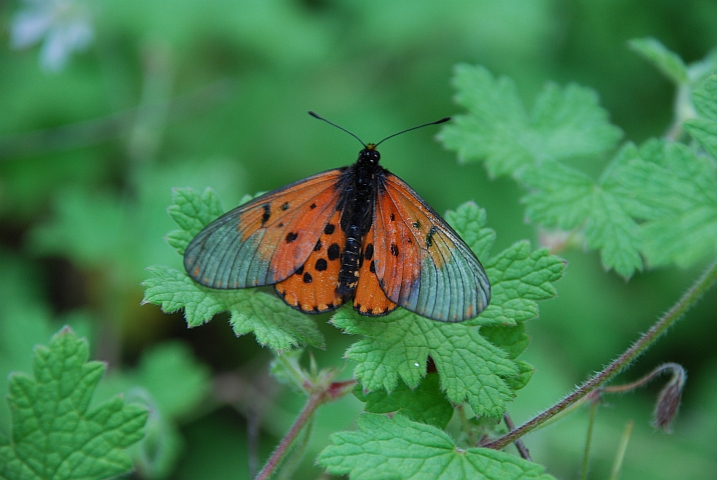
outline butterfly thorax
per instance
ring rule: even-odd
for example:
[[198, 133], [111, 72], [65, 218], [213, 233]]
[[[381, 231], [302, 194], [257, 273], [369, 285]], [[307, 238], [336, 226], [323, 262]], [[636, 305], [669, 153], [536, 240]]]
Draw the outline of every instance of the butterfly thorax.
[[380, 155], [373, 144], [368, 144], [359, 154], [357, 162], [344, 172], [345, 180], [345, 187], [339, 205], [342, 210], [341, 221], [341, 227], [346, 235], [346, 240], [341, 257], [341, 265], [336, 292], [346, 298], [353, 296], [358, 280], [358, 273], [363, 257], [362, 246], [364, 237], [371, 227], [373, 219], [377, 191], [386, 170], [379, 166]]

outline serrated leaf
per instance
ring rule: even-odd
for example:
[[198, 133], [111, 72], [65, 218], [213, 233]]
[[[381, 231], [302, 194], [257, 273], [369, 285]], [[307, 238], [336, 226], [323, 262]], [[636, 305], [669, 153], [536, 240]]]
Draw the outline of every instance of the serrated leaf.
[[717, 122], [698, 118], [694, 119], [691, 119], [684, 122], [684, 128], [713, 158], [717, 158]]
[[168, 242], [182, 255], [191, 239], [209, 223], [224, 212], [219, 199], [212, 189], [208, 188], [199, 196], [195, 190], [189, 188], [174, 188], [172, 194], [173, 203], [167, 210], [169, 215], [181, 229], [169, 233], [167, 237]]
[[530, 364], [524, 361], [516, 361], [520, 373], [516, 376], [510, 377], [507, 380], [510, 387], [515, 391], [519, 390], [525, 387], [528, 383], [532, 377], [535, 372], [535, 368]]
[[88, 362], [88, 345], [66, 328], [54, 336], [48, 347], [42, 346], [36, 349], [33, 364], [34, 377], [21, 374], [11, 375], [8, 400], [12, 418], [12, 438], [0, 440], [0, 478], [15, 479], [72, 479], [105, 478], [128, 472], [133, 465], [124, 449], [142, 439], [142, 429], [147, 419], [148, 411], [136, 405], [126, 403], [118, 396], [94, 408], [88, 408], [93, 392], [105, 368], [101, 362]]
[[702, 156], [698, 156], [685, 145], [671, 142], [651, 142], [640, 150], [642, 159], [632, 160], [620, 170], [616, 177], [626, 190], [633, 192], [633, 196], [643, 203], [652, 207], [644, 217], [647, 221], [641, 225], [639, 233], [645, 255], [652, 265], [664, 265], [674, 262], [682, 266], [688, 266], [708, 255], [714, 255], [717, 251], [717, 174], [712, 162]]
[[485, 227], [487, 220], [487, 214], [485, 210], [479, 207], [473, 202], [466, 202], [454, 210], [448, 211], [445, 216], [446, 221], [457, 231], [461, 231], [461, 237], [476, 255], [479, 259], [487, 257], [492, 247], [496, 237], [495, 231]]
[[704, 80], [696, 90], [692, 93], [692, 99], [696, 109], [702, 118], [696, 118], [688, 120], [683, 124], [685, 128], [705, 149], [713, 158], [717, 159], [717, 74], [712, 74]]
[[456, 213], [447, 213], [459, 235], [469, 226], [484, 247], [484, 263], [492, 288], [491, 304], [479, 317], [462, 323], [446, 324], [426, 319], [401, 309], [385, 317], [377, 317], [368, 322], [349, 308], [340, 309], [330, 322], [349, 333], [364, 335], [364, 339], [351, 346], [345, 355], [358, 363], [354, 372], [367, 391], [382, 389], [392, 392], [400, 378], [409, 388], [415, 388], [425, 375], [428, 356], [432, 358], [438, 370], [441, 387], [450, 401], [457, 405], [467, 400], [476, 414], [499, 418], [505, 410], [505, 403], [515, 395], [505, 379], [522, 374], [508, 352], [516, 346], [504, 350], [486, 340], [480, 333], [480, 327], [493, 326], [511, 326], [537, 316], [537, 301], [553, 297], [556, 293], [551, 283], [559, 279], [564, 269], [564, 262], [544, 249], [533, 252], [528, 242], [519, 242], [492, 258], [486, 259], [488, 245], [493, 241], [493, 234], [484, 231], [485, 213], [472, 202], [461, 206]]
[[376, 414], [363, 414], [357, 420], [358, 432], [342, 432], [332, 435], [331, 440], [333, 444], [324, 449], [318, 457], [318, 462], [330, 473], [337, 475], [348, 475], [353, 480], [399, 479], [428, 480], [457, 480], [468, 479], [491, 480], [526, 480], [531, 479], [548, 480], [552, 477], [544, 473], [543, 467], [500, 451], [479, 448], [459, 449], [448, 435], [435, 427], [411, 421], [399, 414], [392, 418]]
[[142, 283], [145, 288], [144, 302], [160, 305], [164, 312], [170, 313], [183, 308], [188, 326], [198, 326], [208, 321], [215, 315], [223, 311], [229, 311], [231, 315], [230, 322], [235, 332], [238, 336], [253, 332], [259, 343], [278, 351], [286, 350], [302, 344], [322, 347], [323, 339], [314, 322], [298, 311], [288, 308], [285, 303], [275, 296], [247, 289], [233, 290], [216, 290], [201, 286], [195, 282], [184, 272], [166, 266], [157, 266], [147, 269], [155, 275]]
[[390, 393], [384, 390], [380, 390], [364, 393], [361, 384], [357, 385], [354, 392], [358, 399], [365, 403], [365, 411], [372, 413], [399, 413], [414, 421], [429, 424], [441, 429], [445, 428], [453, 414], [454, 408], [441, 390], [439, 384], [439, 377], [437, 373], [429, 373], [417, 387], [413, 389], [401, 382]]
[[589, 247], [600, 250], [603, 264], [607, 269], [615, 269], [617, 273], [627, 278], [642, 267], [642, 259], [639, 252], [638, 225], [628, 213], [620, 195], [621, 191], [616, 190], [610, 176], [598, 183], [578, 170], [558, 162], [545, 162], [544, 164], [526, 169], [521, 175], [521, 180], [534, 191], [524, 197], [523, 201], [526, 205], [526, 214], [531, 220], [548, 228], [558, 228], [564, 230], [578, 229], [583, 231]]
[[487, 170], [493, 175], [516, 174], [521, 168], [541, 162], [546, 159], [565, 159], [592, 155], [603, 152], [613, 147], [621, 135], [620, 130], [607, 122], [607, 112], [598, 105], [596, 92], [576, 85], [570, 85], [562, 89], [550, 83], [539, 96], [532, 114], [528, 113], [519, 98], [513, 81], [504, 77], [496, 79], [483, 67], [460, 65], [456, 70], [453, 83], [457, 91], [456, 101], [468, 110], [467, 114], [454, 116], [454, 124], [444, 127], [439, 136], [446, 147], [457, 151], [462, 161], [485, 161]]
[[632, 49], [654, 65], [669, 79], [678, 85], [689, 83], [689, 77], [686, 65], [678, 55], [668, 49], [658, 40], [651, 37], [646, 38], [629, 40], [629, 45]]
[[499, 418], [505, 412], [505, 403], [511, 400], [514, 394], [504, 379], [519, 374], [518, 370], [506, 353], [483, 338], [479, 333], [479, 329], [464, 323], [445, 324], [429, 320], [404, 310], [398, 311], [387, 317], [378, 317], [367, 322], [349, 309], [342, 309], [332, 318], [331, 322], [349, 333], [365, 335], [364, 339], [352, 345], [346, 352], [346, 357], [358, 362], [353, 372], [366, 390], [384, 389], [393, 391], [400, 377], [410, 388], [415, 388], [425, 375], [428, 356], [432, 358], [440, 375], [441, 385], [450, 401], [457, 405], [467, 400], [476, 414]]
[[717, 121], [717, 74], [713, 73], [705, 79], [693, 93], [692, 98], [696, 110], [700, 115], [700, 116], [708, 120]]
[[481, 334], [492, 343], [506, 351], [511, 359], [516, 359], [525, 349], [529, 343], [530, 339], [526, 332], [526, 328], [524, 323], [520, 323], [516, 325], [508, 327], [496, 326], [490, 326], [481, 328]]

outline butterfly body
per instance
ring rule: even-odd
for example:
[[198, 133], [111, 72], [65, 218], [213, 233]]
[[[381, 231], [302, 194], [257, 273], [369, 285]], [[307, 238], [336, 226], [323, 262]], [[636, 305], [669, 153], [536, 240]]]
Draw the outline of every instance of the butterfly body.
[[402, 180], [379, 165], [380, 156], [375, 144], [367, 144], [353, 165], [323, 172], [265, 194], [225, 214], [207, 226], [188, 244], [184, 259], [186, 271], [197, 283], [214, 288], [244, 288], [271, 284], [287, 304], [306, 313], [320, 313], [332, 310], [351, 300], [356, 311], [367, 316], [385, 315], [400, 306], [429, 318], [442, 321], [460, 321], [477, 316], [487, 306], [490, 296], [490, 285], [480, 262], [455, 231]]

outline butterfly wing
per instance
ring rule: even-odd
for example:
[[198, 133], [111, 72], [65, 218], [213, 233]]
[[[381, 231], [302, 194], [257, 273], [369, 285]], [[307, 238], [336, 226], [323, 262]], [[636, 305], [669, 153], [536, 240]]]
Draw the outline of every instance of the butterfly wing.
[[376, 229], [372, 227], [364, 237], [362, 250], [363, 254], [363, 259], [359, 269], [359, 279], [354, 298], [354, 309], [363, 315], [373, 316], [384, 315], [394, 310], [398, 305], [394, 302], [388, 299], [380, 285], [376, 274], [375, 251], [375, 236]]
[[396, 176], [386, 172], [379, 184], [372, 229], [373, 239], [374, 270], [380, 286], [389, 300], [420, 315], [436, 320], [450, 322], [462, 321], [476, 316], [486, 308], [490, 299], [490, 285], [484, 269], [475, 255], [455, 231], [404, 182]]
[[341, 253], [346, 241], [346, 235], [340, 227], [341, 210], [335, 210], [332, 216], [324, 227], [312, 251], [302, 266], [293, 274], [286, 279], [276, 284], [275, 289], [288, 305], [307, 313], [321, 313], [335, 309], [346, 301], [344, 297], [336, 293], [337, 281], [341, 265]]
[[304, 264], [314, 249], [325, 226], [335, 214], [342, 187], [344, 169], [333, 169], [307, 178], [263, 195], [226, 213], [205, 227], [189, 244], [185, 252], [184, 261], [185, 269], [194, 280], [205, 286], [224, 289], [271, 285], [286, 279]]

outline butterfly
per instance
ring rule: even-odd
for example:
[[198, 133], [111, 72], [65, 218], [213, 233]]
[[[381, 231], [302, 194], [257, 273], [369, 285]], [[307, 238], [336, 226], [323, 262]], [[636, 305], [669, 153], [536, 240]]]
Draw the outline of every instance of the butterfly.
[[277, 293], [290, 306], [308, 314], [332, 311], [352, 299], [354, 308], [360, 315], [373, 316], [386, 315], [400, 306], [423, 317], [444, 322], [459, 322], [475, 317], [487, 307], [490, 299], [490, 284], [484, 269], [474, 253], [451, 227], [405, 182], [379, 165], [380, 155], [376, 147], [389, 138], [414, 129], [445, 122], [448, 118], [411, 128], [387, 137], [375, 144], [365, 144], [358, 136], [310, 111], [313, 116], [349, 133], [361, 142], [363, 147], [355, 164], [319, 173], [262, 195], [226, 213], [208, 225], [194, 237], [185, 251], [184, 266], [191, 278], [203, 286], [219, 289], [234, 289], [273, 285]]

